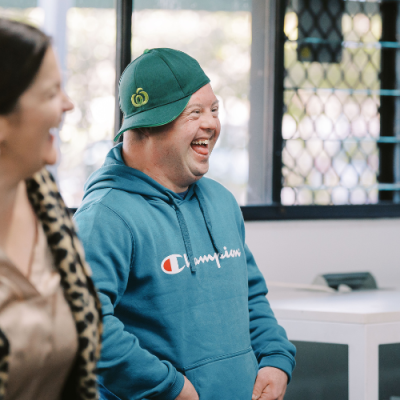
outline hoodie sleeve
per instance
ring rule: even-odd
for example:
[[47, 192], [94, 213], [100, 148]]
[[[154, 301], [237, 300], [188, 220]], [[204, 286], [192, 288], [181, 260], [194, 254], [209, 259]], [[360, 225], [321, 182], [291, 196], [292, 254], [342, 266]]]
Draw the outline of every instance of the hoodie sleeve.
[[182, 390], [184, 383], [184, 377], [167, 361], [160, 360], [148, 351], [140, 347], [137, 337], [126, 331], [122, 322], [114, 316], [114, 309], [118, 304], [126, 289], [127, 284], [134, 254], [134, 241], [131, 231], [124, 221], [111, 209], [99, 202], [78, 211], [75, 216], [79, 231], [79, 236], [84, 246], [86, 258], [90, 265], [93, 272], [93, 279], [97, 288], [102, 304], [103, 320], [102, 352], [98, 367], [100, 382], [110, 391], [123, 400], [137, 400], [145, 398], [160, 400], [174, 400]]
[[250, 331], [252, 346], [259, 364], [259, 369], [268, 366], [279, 368], [284, 371], [288, 376], [289, 382], [295, 365], [295, 358], [296, 351], [295, 347], [287, 338], [285, 330], [278, 324], [266, 296], [268, 290], [264, 279], [256, 264], [252, 254], [245, 244], [245, 251], [247, 260], [248, 272], [249, 298]]
[[278, 323], [271, 308], [266, 296], [268, 292], [264, 277], [259, 269], [251, 252], [245, 242], [245, 230], [243, 218], [238, 206], [237, 220], [240, 227], [241, 234], [245, 251], [248, 271], [248, 298], [250, 322], [250, 333], [252, 346], [260, 368], [269, 366], [281, 369], [288, 375], [288, 380], [290, 383], [292, 372], [295, 366], [295, 360], [296, 348], [288, 339], [285, 330]]

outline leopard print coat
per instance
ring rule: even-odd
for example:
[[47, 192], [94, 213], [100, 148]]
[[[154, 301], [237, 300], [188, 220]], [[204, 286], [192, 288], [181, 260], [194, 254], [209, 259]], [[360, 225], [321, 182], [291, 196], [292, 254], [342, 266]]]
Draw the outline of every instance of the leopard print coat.
[[[78, 337], [78, 353], [75, 363], [64, 387], [62, 395], [62, 400], [93, 400], [98, 398], [96, 378], [96, 364], [100, 356], [100, 348], [102, 328], [101, 317], [101, 305], [92, 282], [90, 269], [85, 261], [83, 249], [76, 233], [74, 225], [60, 194], [52, 176], [45, 168], [26, 181], [29, 199], [38, 218], [42, 224], [46, 235], [49, 247], [53, 256], [55, 265], [61, 275], [61, 285], [75, 321]], [[0, 400], [5, 397], [8, 375], [8, 365], [9, 343], [4, 334], [0, 330]]]

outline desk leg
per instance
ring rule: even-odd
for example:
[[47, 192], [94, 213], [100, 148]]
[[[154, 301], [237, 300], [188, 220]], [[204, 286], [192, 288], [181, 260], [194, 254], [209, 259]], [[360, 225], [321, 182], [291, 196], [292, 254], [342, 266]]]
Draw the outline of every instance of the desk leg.
[[349, 400], [377, 400], [379, 394], [378, 390], [379, 368], [378, 346], [374, 342], [369, 336], [367, 326], [363, 325], [353, 325], [351, 339], [349, 342]]

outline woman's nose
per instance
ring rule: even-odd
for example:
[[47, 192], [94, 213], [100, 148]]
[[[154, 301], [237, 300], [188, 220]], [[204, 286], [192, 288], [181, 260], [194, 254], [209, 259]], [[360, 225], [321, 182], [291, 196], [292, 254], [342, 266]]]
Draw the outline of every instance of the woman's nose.
[[74, 105], [70, 99], [64, 91], [63, 93], [63, 110], [64, 112], [72, 110], [74, 107]]

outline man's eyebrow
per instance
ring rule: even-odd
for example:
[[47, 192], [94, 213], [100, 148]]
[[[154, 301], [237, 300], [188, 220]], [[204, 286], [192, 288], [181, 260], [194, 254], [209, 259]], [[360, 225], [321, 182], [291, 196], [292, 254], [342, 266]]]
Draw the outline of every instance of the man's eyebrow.
[[[194, 107], [204, 107], [204, 105], [199, 103], [198, 104], [194, 104], [188, 105], [186, 109], [190, 109]], [[219, 99], [215, 100], [212, 104], [213, 107], [214, 105], [219, 103], [219, 100], [217, 100]]]
[[201, 104], [190, 104], [192, 105], [188, 105], [187, 109], [189, 109], [195, 107], [203, 107], [203, 105]]

